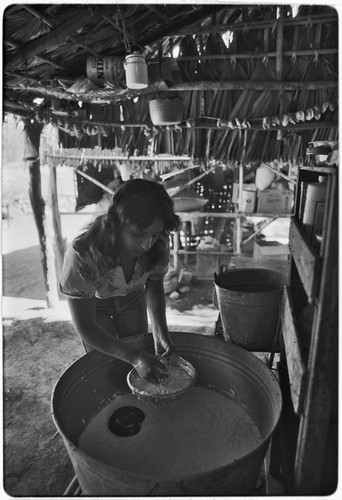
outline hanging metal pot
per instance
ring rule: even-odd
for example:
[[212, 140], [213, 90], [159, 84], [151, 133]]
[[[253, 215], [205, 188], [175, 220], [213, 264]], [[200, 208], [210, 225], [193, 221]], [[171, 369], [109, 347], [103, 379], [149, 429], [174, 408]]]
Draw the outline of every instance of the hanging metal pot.
[[178, 98], [163, 98], [151, 100], [149, 103], [149, 108], [151, 120], [153, 124], [157, 126], [164, 125], [174, 125], [180, 123], [183, 119], [183, 112], [182, 99]]

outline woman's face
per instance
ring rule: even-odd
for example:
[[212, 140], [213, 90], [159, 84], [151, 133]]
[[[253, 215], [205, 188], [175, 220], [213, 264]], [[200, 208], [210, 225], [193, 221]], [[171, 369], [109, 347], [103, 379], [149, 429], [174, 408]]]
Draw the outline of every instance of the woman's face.
[[164, 226], [163, 222], [160, 218], [156, 218], [152, 224], [148, 227], [142, 230], [139, 230], [129, 225], [126, 225], [122, 228], [120, 245], [122, 250], [132, 257], [137, 257], [141, 255], [145, 252], [149, 250], [156, 241], [163, 230]]

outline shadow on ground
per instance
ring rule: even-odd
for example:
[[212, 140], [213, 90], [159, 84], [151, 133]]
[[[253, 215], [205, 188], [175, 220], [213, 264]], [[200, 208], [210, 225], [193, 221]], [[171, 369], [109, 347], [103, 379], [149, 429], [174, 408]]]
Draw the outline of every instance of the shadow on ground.
[[40, 252], [40, 246], [35, 246], [16, 251], [3, 255], [3, 295], [11, 297], [26, 298], [40, 300], [45, 300], [45, 287]]
[[84, 354], [83, 348], [70, 323], [63, 321], [45, 322], [41, 317], [28, 320], [18, 320], [4, 327], [3, 337], [4, 373], [3, 388], [4, 392], [3, 409], [4, 478], [3, 482], [6, 493], [12, 497], [62, 496], [73, 476], [74, 472], [62, 439], [53, 422], [50, 407], [53, 388], [66, 368]]

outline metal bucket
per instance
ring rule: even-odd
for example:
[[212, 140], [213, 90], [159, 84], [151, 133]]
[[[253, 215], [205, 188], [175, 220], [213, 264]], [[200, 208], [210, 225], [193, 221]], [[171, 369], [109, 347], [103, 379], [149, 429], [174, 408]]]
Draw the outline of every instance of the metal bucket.
[[217, 301], [217, 306], [219, 310], [223, 329], [223, 334], [226, 340], [252, 351], [270, 351], [279, 325], [282, 299], [285, 286], [288, 278], [280, 272], [268, 269], [254, 268], [244, 268], [242, 269], [232, 269], [215, 276], [214, 282]]
[[183, 117], [183, 100], [177, 97], [175, 98], [164, 98], [156, 99], [149, 101], [149, 105], [150, 117], [153, 124], [157, 126], [169, 125], [173, 125], [178, 124], [182, 121]]
[[[114, 393], [128, 390], [126, 379], [130, 365], [95, 351], [86, 354], [67, 369], [56, 384], [52, 397], [52, 412], [54, 423], [62, 436], [84, 495], [95, 496], [106, 496], [219, 495], [240, 495], [249, 494], [253, 489], [258, 478], [271, 436], [277, 424], [280, 414], [282, 402], [281, 393], [277, 380], [265, 364], [252, 354], [241, 348], [214, 338], [190, 333], [174, 332], [172, 336], [174, 340], [177, 354], [188, 360], [196, 369], [198, 373], [197, 385], [215, 390], [228, 397], [233, 397], [245, 408], [258, 429], [261, 441], [250, 453], [221, 467], [192, 475], [174, 475], [171, 468], [167, 477], [158, 475], [134, 473], [120, 468], [120, 462], [115, 466], [110, 466], [95, 459], [78, 448], [78, 443], [80, 436], [91, 419]], [[140, 336], [127, 338], [125, 342], [131, 343], [150, 352], [154, 352], [152, 335], [148, 334]]]

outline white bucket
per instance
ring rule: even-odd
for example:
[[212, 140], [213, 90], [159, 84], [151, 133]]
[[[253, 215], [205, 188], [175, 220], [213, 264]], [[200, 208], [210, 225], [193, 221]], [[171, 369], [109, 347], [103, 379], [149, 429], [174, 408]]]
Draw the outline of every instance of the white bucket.
[[134, 53], [126, 56], [125, 64], [126, 80], [126, 84], [128, 88], [133, 89], [140, 89], [148, 87], [148, 73], [147, 66], [144, 55]]
[[122, 73], [123, 76], [124, 67], [123, 64], [123, 58], [119, 57], [112, 57], [108, 56], [103, 58], [98, 58], [94, 56], [90, 56], [87, 60], [87, 77], [92, 81], [97, 84], [102, 84], [107, 81], [114, 83]]

